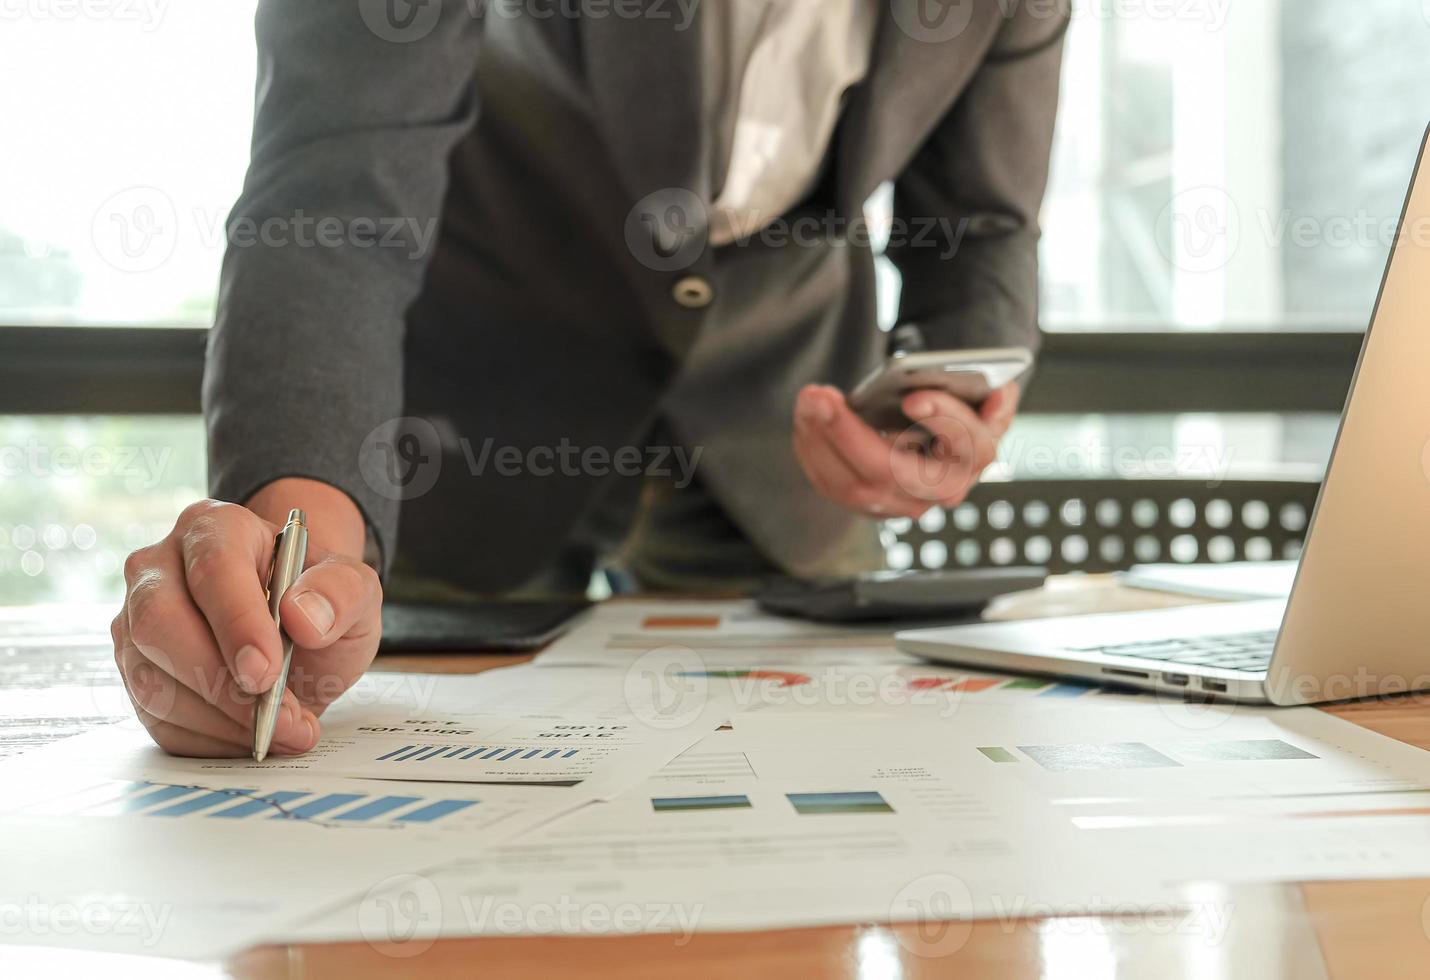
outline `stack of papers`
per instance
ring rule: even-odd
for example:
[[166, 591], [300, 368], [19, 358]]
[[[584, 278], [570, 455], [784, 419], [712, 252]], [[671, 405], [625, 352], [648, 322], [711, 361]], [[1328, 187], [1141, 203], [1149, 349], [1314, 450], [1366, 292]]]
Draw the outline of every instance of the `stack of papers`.
[[324, 743], [306, 757], [263, 762], [173, 759], [158, 752], [135, 723], [124, 723], [24, 754], [0, 766], [7, 791], [0, 805], [0, 907], [22, 912], [0, 940], [183, 957], [216, 957], [262, 941], [363, 941], [412, 951], [442, 936], [595, 934], [777, 928], [858, 921], [951, 920], [1176, 909], [1222, 921], [1197, 882], [1430, 876], [1430, 755], [1315, 710], [1195, 704], [1089, 686], [922, 665], [896, 652], [887, 633], [813, 626], [763, 616], [747, 603], [619, 603], [599, 608], [535, 664], [469, 676], [369, 675], [326, 714]]
[[611, 675], [519, 669], [472, 676], [369, 675], [328, 711], [322, 744], [307, 756], [264, 761], [179, 759], [164, 755], [135, 721], [113, 725], [22, 755], [0, 766], [6, 789], [0, 809], [0, 907], [18, 912], [0, 940], [183, 957], [215, 957], [279, 936], [322, 908], [380, 885], [501, 844], [566, 813], [618, 795], [651, 775], [730, 717], [730, 706], [704, 690], [697, 700], [655, 703], [649, 688], [603, 690]]
[[752, 600], [718, 602], [681, 602], [609, 603], [594, 607], [570, 630], [537, 656], [536, 662], [542, 666], [573, 665], [628, 667], [655, 651], [678, 652], [691, 662], [714, 670], [776, 664], [783, 666], [860, 665], [918, 662], [895, 648], [892, 629], [887, 627], [839, 626], [773, 616], [762, 611]]

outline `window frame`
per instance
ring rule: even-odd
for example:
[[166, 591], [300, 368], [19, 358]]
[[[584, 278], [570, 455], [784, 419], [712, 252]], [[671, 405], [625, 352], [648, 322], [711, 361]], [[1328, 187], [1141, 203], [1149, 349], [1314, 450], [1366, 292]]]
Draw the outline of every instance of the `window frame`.
[[[1028, 414], [1341, 413], [1365, 338], [1363, 332], [1342, 330], [1048, 331], [1023, 410]], [[208, 329], [195, 327], [80, 327], [0, 326], [0, 415], [105, 415], [198, 414]]]

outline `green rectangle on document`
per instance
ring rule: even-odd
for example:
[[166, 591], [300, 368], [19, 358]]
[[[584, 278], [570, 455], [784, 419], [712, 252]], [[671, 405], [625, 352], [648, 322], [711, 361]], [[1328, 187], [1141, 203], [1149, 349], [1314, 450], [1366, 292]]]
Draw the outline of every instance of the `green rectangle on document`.
[[891, 813], [895, 812], [879, 792], [873, 791], [856, 792], [804, 793], [788, 793], [786, 796], [799, 815]]
[[1001, 747], [979, 747], [977, 750], [990, 760], [997, 763], [1013, 763], [1018, 761], [1016, 757], [1009, 751]]
[[751, 808], [750, 799], [745, 795], [714, 796], [673, 798], [653, 798], [651, 802], [656, 812], [690, 811]]

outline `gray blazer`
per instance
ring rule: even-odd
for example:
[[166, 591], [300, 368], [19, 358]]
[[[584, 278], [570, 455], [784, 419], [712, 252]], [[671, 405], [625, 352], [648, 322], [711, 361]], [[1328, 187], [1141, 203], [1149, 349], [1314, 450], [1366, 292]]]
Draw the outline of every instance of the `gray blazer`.
[[497, 590], [524, 580], [553, 558], [600, 492], [637, 471], [635, 454], [658, 419], [699, 459], [699, 478], [753, 543], [792, 574], [837, 573], [870, 564], [875, 548], [872, 526], [817, 497], [790, 452], [793, 400], [806, 382], [851, 386], [882, 354], [875, 313], [874, 259], [862, 205], [883, 182], [894, 182], [896, 222], [888, 253], [902, 274], [900, 320], [921, 323], [932, 347], [1037, 345], [1037, 213], [1046, 186], [1067, 0], [884, 0], [870, 75], [848, 100], [818, 190], [771, 232], [714, 251], [705, 244], [704, 207], [712, 198], [708, 120], [702, 118], [698, 0], [263, 0], [258, 11], [259, 86], [250, 171], [234, 212], [203, 390], [213, 494], [238, 501], [279, 476], [312, 476], [345, 490], [365, 513], [385, 558], [472, 589]]

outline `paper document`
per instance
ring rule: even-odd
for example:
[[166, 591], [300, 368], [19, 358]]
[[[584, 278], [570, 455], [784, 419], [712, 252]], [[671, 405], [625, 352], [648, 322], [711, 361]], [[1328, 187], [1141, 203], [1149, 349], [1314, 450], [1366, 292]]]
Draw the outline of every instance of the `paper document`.
[[1136, 565], [1119, 575], [1120, 582], [1131, 587], [1227, 601], [1284, 598], [1289, 596], [1299, 563], [1295, 561], [1271, 561], [1216, 564], [1154, 564]]
[[951, 714], [964, 705], [1019, 704], [1032, 700], [1036, 705], [1055, 706], [1075, 701], [1108, 708], [1155, 703], [1154, 696], [1113, 686], [1036, 676], [997, 674], [972, 669], [921, 664], [904, 666], [861, 667], [835, 666], [773, 670], [716, 672], [731, 686], [731, 696], [742, 712], [769, 711], [799, 714], [848, 713], [904, 715], [924, 712], [940, 715]]
[[273, 759], [260, 763], [244, 760], [181, 761], [180, 768], [195, 772], [296, 773], [359, 778], [579, 787], [594, 798], [611, 797], [658, 768], [704, 734], [718, 726], [717, 720], [700, 729], [649, 730], [633, 717], [611, 720], [581, 717], [552, 722], [485, 715], [420, 715], [390, 711], [328, 727], [319, 746], [302, 757]]
[[[1014, 780], [986, 786], [964, 780], [929, 751], [896, 767], [870, 755], [801, 772], [764, 772], [761, 753], [808, 762], [822, 758], [821, 734], [790, 726], [773, 740], [747, 738], [740, 730], [713, 734], [650, 780], [618, 799], [576, 811], [511, 844], [472, 859], [452, 863], [419, 881], [402, 881], [375, 900], [407, 911], [397, 926], [416, 936], [606, 934], [782, 928], [844, 922], [1020, 916], [1093, 911], [1119, 903], [1176, 903], [1174, 890], [1138, 882], [1128, 868], [1103, 863], [1076, 851], [1077, 832]], [[360, 910], [355, 906], [321, 915], [289, 938], [311, 940], [349, 937]]]
[[[625, 690], [606, 672], [598, 683], [581, 671], [515, 669], [462, 678], [369, 674], [325, 714], [323, 743], [306, 757], [268, 761], [180, 759], [162, 753], [133, 719], [24, 754], [0, 766], [0, 868], [0, 908], [18, 912], [0, 923], [0, 941], [185, 957], [214, 957], [267, 940], [280, 928], [344, 900], [357, 900], [387, 879], [475, 855], [571, 811], [639, 784], [730, 716], [732, 706], [700, 679], [662, 676], [661, 686], [633, 683]], [[102, 924], [85, 932], [64, 932], [60, 925], [80, 914]], [[504, 698], [522, 703], [505, 714], [498, 712]]]
[[219, 957], [259, 943], [296, 919], [346, 895], [360, 894], [374, 884], [411, 869], [410, 856], [367, 845], [364, 835], [334, 835], [309, 826], [275, 828], [272, 824], [122, 819], [97, 821], [82, 817], [0, 817], [0, 859], [6, 871], [0, 879], [0, 907], [6, 911], [0, 942], [188, 958]]
[[[1281, 709], [1198, 703], [1042, 678], [1016, 677], [882, 658], [880, 637], [766, 619], [745, 603], [612, 603], [605, 621], [583, 627], [608, 667], [583, 667], [580, 649], [544, 664], [464, 676], [369, 674], [326, 713], [320, 749], [295, 761], [197, 760], [166, 757], [133, 720], [18, 756], [0, 766], [0, 941], [208, 958], [268, 940], [362, 940], [407, 953], [439, 936], [597, 934], [779, 928], [850, 922], [924, 921], [955, 932], [965, 920], [1198, 908], [1199, 882], [1430, 876], [1430, 754], [1310, 708]], [[801, 655], [835, 649], [858, 652], [853, 663]]]
[[[858, 759], [922, 759], [933, 745], [944, 760], [980, 788], [1016, 781], [1078, 832], [1077, 848], [1138, 869], [1166, 884], [1195, 880], [1271, 880], [1430, 875], [1430, 834], [1424, 834], [1424, 814], [1430, 811], [1430, 754], [1311, 708], [1273, 709], [1153, 701], [1110, 711], [1078, 703], [1060, 707], [963, 705], [949, 716], [841, 717], [752, 712], [739, 715], [734, 724], [749, 740], [751, 765], [764, 777], [829, 772], [831, 778]], [[823, 758], [773, 750], [796, 730], [822, 739]], [[1364, 837], [1346, 837], [1356, 822], [1375, 824], [1380, 830]], [[1342, 848], [1350, 840], [1376, 840], [1376, 848]], [[1179, 846], [1166, 847], [1172, 833]]]
[[53, 750], [92, 738], [82, 736], [0, 766], [6, 789], [0, 808], [0, 907], [8, 912], [0, 923], [0, 941], [187, 958], [214, 958], [265, 941], [287, 925], [344, 899], [357, 897], [388, 879], [427, 868], [507, 839], [588, 801], [544, 790], [343, 780], [233, 779], [216, 773], [201, 780], [152, 762], [143, 766], [147, 778], [116, 779], [99, 776], [79, 765], [53, 765]]
[[[728, 719], [733, 708], [721, 689], [711, 690], [701, 677], [667, 677], [663, 693], [636, 682], [610, 697], [611, 675], [603, 674], [598, 685], [588, 676], [517, 667], [457, 678], [440, 675], [371, 675], [324, 713], [322, 741], [313, 750], [300, 757], [272, 757], [260, 763], [249, 759], [171, 759], [151, 746], [146, 750], [152, 759], [163, 759], [164, 772], [198, 778], [217, 773], [260, 779], [270, 774], [307, 777], [383, 779], [575, 787], [591, 799], [607, 799], [648, 776]], [[105, 735], [95, 734], [62, 743], [69, 753], [81, 753], [112, 774], [135, 777], [133, 757], [120, 757]], [[504, 692], [523, 686], [531, 689], [526, 705], [497, 713]], [[488, 709], [478, 712], [457, 710], [468, 703]], [[653, 700], [662, 694], [673, 699], [667, 704]], [[553, 710], [552, 702], [570, 707]]]
[[911, 663], [917, 660], [895, 649], [892, 626], [834, 626], [765, 614], [752, 600], [700, 601], [659, 600], [638, 602], [616, 601], [598, 605], [583, 616], [574, 627], [535, 658], [540, 666], [567, 665], [621, 667], [636, 663], [642, 656], [669, 648], [687, 651], [710, 669], [850, 664], [857, 665]]

